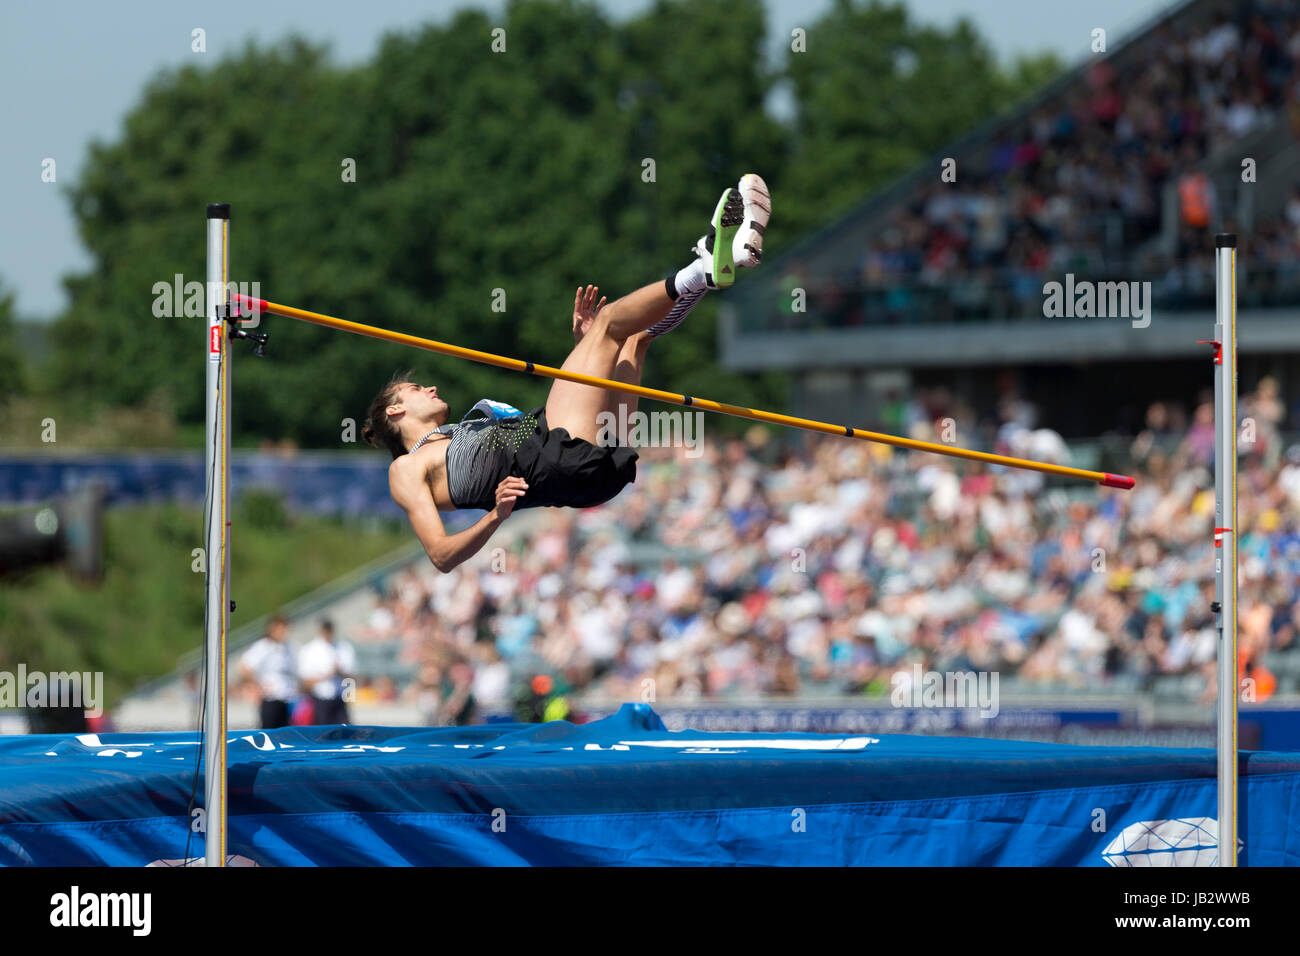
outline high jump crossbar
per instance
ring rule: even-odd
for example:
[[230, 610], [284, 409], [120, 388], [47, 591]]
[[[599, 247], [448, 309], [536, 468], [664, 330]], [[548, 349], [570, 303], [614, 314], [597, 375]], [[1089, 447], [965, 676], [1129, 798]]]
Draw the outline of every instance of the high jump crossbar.
[[267, 313], [511, 370], [618, 391], [663, 402], [701, 409], [753, 420], [991, 464], [1036, 471], [1095, 482], [1106, 486], [1127, 489], [1134, 487], [1134, 479], [1125, 476], [994, 454], [941, 444], [922, 441], [724, 403], [702, 398], [596, 377], [365, 325], [252, 297], [232, 294], [232, 302], [254, 314]]

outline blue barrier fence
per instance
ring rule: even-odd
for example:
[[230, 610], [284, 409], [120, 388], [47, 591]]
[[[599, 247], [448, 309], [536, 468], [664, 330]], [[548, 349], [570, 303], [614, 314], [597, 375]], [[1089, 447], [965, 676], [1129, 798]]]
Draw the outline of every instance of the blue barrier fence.
[[[0, 455], [0, 504], [21, 505], [47, 501], [95, 480], [104, 483], [109, 507], [167, 501], [202, 506], [204, 495], [204, 455], [197, 452], [138, 452], [62, 455], [15, 453]], [[249, 489], [267, 490], [281, 495], [287, 508], [294, 512], [345, 517], [403, 517], [388, 493], [387, 462], [382, 456], [324, 452], [299, 453], [292, 456], [238, 451], [231, 454], [232, 492], [236, 499]]]

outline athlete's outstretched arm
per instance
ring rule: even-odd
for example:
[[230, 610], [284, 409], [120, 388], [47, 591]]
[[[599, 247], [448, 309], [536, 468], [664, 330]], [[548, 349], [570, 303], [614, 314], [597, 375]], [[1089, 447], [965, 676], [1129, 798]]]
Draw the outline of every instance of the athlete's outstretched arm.
[[452, 535], [446, 533], [423, 471], [413, 459], [398, 458], [389, 468], [390, 491], [394, 500], [404, 511], [431, 561], [440, 572], [448, 572], [479, 551], [512, 511], [515, 501], [527, 491], [527, 484], [522, 478], [508, 477], [499, 484], [496, 493], [496, 506], [470, 528]]

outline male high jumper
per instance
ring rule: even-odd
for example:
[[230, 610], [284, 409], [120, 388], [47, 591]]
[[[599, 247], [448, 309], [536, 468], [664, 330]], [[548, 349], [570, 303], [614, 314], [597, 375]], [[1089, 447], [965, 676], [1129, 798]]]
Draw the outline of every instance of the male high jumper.
[[[583, 508], [605, 503], [635, 479], [636, 452], [620, 442], [598, 444], [603, 413], [612, 413], [616, 422], [628, 422], [638, 403], [637, 396], [562, 380], [553, 382], [546, 404], [523, 415], [509, 405], [483, 400], [458, 424], [447, 424], [450, 409], [434, 387], [413, 383], [408, 372], [395, 375], [371, 404], [363, 432], [366, 442], [392, 452], [389, 480], [392, 497], [402, 507], [435, 567], [447, 572], [477, 552], [515, 508], [554, 506]], [[708, 289], [725, 289], [734, 283], [737, 269], [756, 266], [760, 262], [763, 236], [770, 217], [770, 194], [762, 178], [751, 172], [721, 194], [707, 232], [695, 245], [696, 259], [663, 282], [654, 282], [607, 305], [595, 286], [577, 288], [573, 318], [575, 346], [562, 366], [563, 370], [638, 385], [650, 340], [677, 327]], [[487, 512], [474, 526], [456, 534], [446, 534], [439, 510], [481, 509]]]

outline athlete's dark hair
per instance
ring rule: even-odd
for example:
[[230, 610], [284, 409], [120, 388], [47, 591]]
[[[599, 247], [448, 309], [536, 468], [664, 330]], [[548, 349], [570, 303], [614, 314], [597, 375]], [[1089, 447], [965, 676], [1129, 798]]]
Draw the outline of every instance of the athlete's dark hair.
[[399, 429], [389, 418], [386, 410], [388, 406], [397, 402], [397, 387], [404, 382], [412, 381], [413, 369], [396, 372], [371, 403], [362, 430], [362, 438], [372, 447], [388, 449], [395, 460], [405, 454], [406, 450]]

